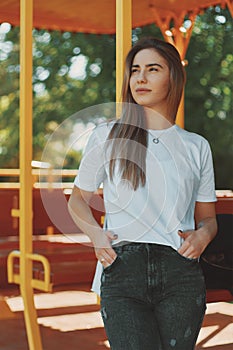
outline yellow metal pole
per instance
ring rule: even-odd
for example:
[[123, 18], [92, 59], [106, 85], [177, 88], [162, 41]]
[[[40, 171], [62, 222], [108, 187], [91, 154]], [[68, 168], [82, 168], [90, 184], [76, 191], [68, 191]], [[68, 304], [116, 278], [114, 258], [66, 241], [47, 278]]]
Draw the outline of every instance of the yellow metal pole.
[[[180, 17], [175, 22], [174, 35], [173, 39], [173, 43], [176, 47], [180, 54], [182, 60], [184, 63], [186, 53], [192, 33], [193, 27], [195, 22], [196, 14], [197, 13], [193, 13], [193, 14], [189, 16], [189, 18], [192, 24], [191, 25], [188, 29], [183, 28], [183, 23], [185, 15], [185, 13], [184, 13], [180, 15]], [[176, 123], [181, 127], [184, 128], [185, 126], [185, 115], [184, 117], [185, 111], [185, 91], [183, 91], [183, 92], [180, 104], [178, 110], [176, 119]]]
[[177, 113], [176, 120], [176, 124], [180, 126], [182, 128], [186, 127], [185, 126], [184, 109], [185, 105], [184, 107], [185, 102], [184, 95], [184, 90], [183, 92], [180, 103]]
[[124, 64], [125, 58], [128, 52], [131, 47], [132, 41], [131, 37], [132, 35], [132, 0], [116, 0], [116, 102], [121, 102], [121, 92], [123, 79], [124, 69]]
[[31, 283], [32, 279], [32, 261], [27, 256], [32, 253], [33, 248], [32, 245], [32, 175], [31, 171], [32, 149], [32, 33], [33, 11], [33, 0], [20, 0], [20, 250], [21, 254], [20, 259], [20, 289], [24, 304], [24, 314], [28, 340], [30, 350], [42, 350], [41, 338], [37, 321], [37, 316], [33, 296], [33, 291]]
[[[181, 23], [174, 22], [176, 26], [174, 30], [173, 28], [173, 33], [174, 37], [171, 37], [166, 35], [166, 31], [161, 29], [162, 32], [166, 41], [174, 45], [179, 52], [182, 60], [184, 60], [187, 47], [186, 46], [186, 42], [183, 36], [183, 32], [180, 32], [179, 28], [181, 25]], [[180, 103], [177, 113], [176, 120], [176, 124], [180, 126], [182, 128], [184, 128], [184, 118], [185, 120], [184, 111], [184, 107], [185, 103], [184, 96], [184, 90], [183, 92]]]
[[[180, 54], [182, 60], [184, 61], [189, 42], [191, 37], [193, 27], [195, 21], [196, 13], [190, 14], [189, 18], [191, 22], [191, 26], [187, 29], [183, 27], [184, 17], [185, 19], [186, 12], [180, 13], [179, 17], [174, 19], [174, 28], [170, 28], [170, 21], [171, 23], [170, 15], [166, 18], [161, 17], [159, 12], [155, 7], [151, 7], [156, 23], [159, 27], [166, 41], [172, 44], [176, 47]], [[176, 119], [176, 123], [181, 127], [184, 128], [185, 121], [184, 112], [185, 99], [184, 98], [184, 90], [183, 92]]]

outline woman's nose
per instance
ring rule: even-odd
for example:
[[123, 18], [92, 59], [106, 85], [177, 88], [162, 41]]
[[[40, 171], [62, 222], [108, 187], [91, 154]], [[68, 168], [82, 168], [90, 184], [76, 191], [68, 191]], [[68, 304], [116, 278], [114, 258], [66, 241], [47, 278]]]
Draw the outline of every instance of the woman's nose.
[[146, 78], [145, 71], [141, 70], [139, 74], [138, 73], [137, 81], [140, 83], [146, 82]]

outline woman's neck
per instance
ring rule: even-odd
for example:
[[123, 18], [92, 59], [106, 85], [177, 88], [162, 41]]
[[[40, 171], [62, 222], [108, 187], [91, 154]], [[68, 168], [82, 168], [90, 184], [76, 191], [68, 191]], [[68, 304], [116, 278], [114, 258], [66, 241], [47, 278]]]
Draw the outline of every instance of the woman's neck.
[[175, 124], [175, 121], [173, 119], [161, 114], [154, 110], [146, 108], [145, 111], [146, 117], [146, 121], [147, 129], [158, 129], [156, 130], [162, 129], [166, 129], [170, 127]]

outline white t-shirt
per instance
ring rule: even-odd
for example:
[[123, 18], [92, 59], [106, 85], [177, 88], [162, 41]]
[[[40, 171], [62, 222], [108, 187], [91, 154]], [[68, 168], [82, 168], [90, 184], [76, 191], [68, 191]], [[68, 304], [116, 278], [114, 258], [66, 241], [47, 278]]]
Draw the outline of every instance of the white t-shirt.
[[[114, 240], [114, 245], [124, 241], [133, 242], [148, 242], [166, 245], [178, 249], [182, 243], [177, 230], [190, 230], [195, 228], [194, 216], [195, 202], [216, 202], [213, 166], [211, 151], [208, 142], [202, 136], [186, 131], [175, 125], [163, 130], [148, 130], [148, 142], [146, 160], [146, 183], [144, 187], [140, 186], [135, 192], [127, 180], [122, 180], [117, 165], [112, 182], [109, 177], [109, 152], [106, 148], [106, 140], [114, 122], [102, 124], [96, 127], [90, 137], [85, 150], [74, 185], [86, 191], [96, 191], [103, 182], [103, 191], [106, 214], [105, 219], [105, 228], [117, 234], [119, 239]], [[100, 285], [99, 281], [102, 270], [102, 266], [99, 262], [93, 288], [98, 294]], [[158, 143], [153, 142], [153, 138], [160, 138]], [[135, 141], [130, 141], [131, 147], [135, 147]]]

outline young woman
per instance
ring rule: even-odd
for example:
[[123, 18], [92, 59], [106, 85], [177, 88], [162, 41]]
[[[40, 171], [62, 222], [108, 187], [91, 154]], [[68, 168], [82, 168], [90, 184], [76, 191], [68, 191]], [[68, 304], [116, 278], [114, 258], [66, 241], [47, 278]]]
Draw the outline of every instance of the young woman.
[[[171, 44], [152, 38], [144, 38], [131, 49], [127, 56], [123, 90], [123, 101], [121, 118], [115, 121], [97, 126], [89, 139], [69, 203], [69, 210], [75, 222], [90, 238], [93, 243], [98, 263], [93, 289], [101, 294], [101, 312], [109, 342], [112, 350], [190, 350], [194, 349], [205, 311], [205, 283], [198, 259], [217, 231], [215, 215], [215, 193], [212, 157], [208, 142], [201, 136], [184, 130], [174, 124], [185, 81], [185, 75], [179, 54]], [[102, 182], [106, 213], [104, 230], [94, 219], [88, 204], [93, 193]]]

